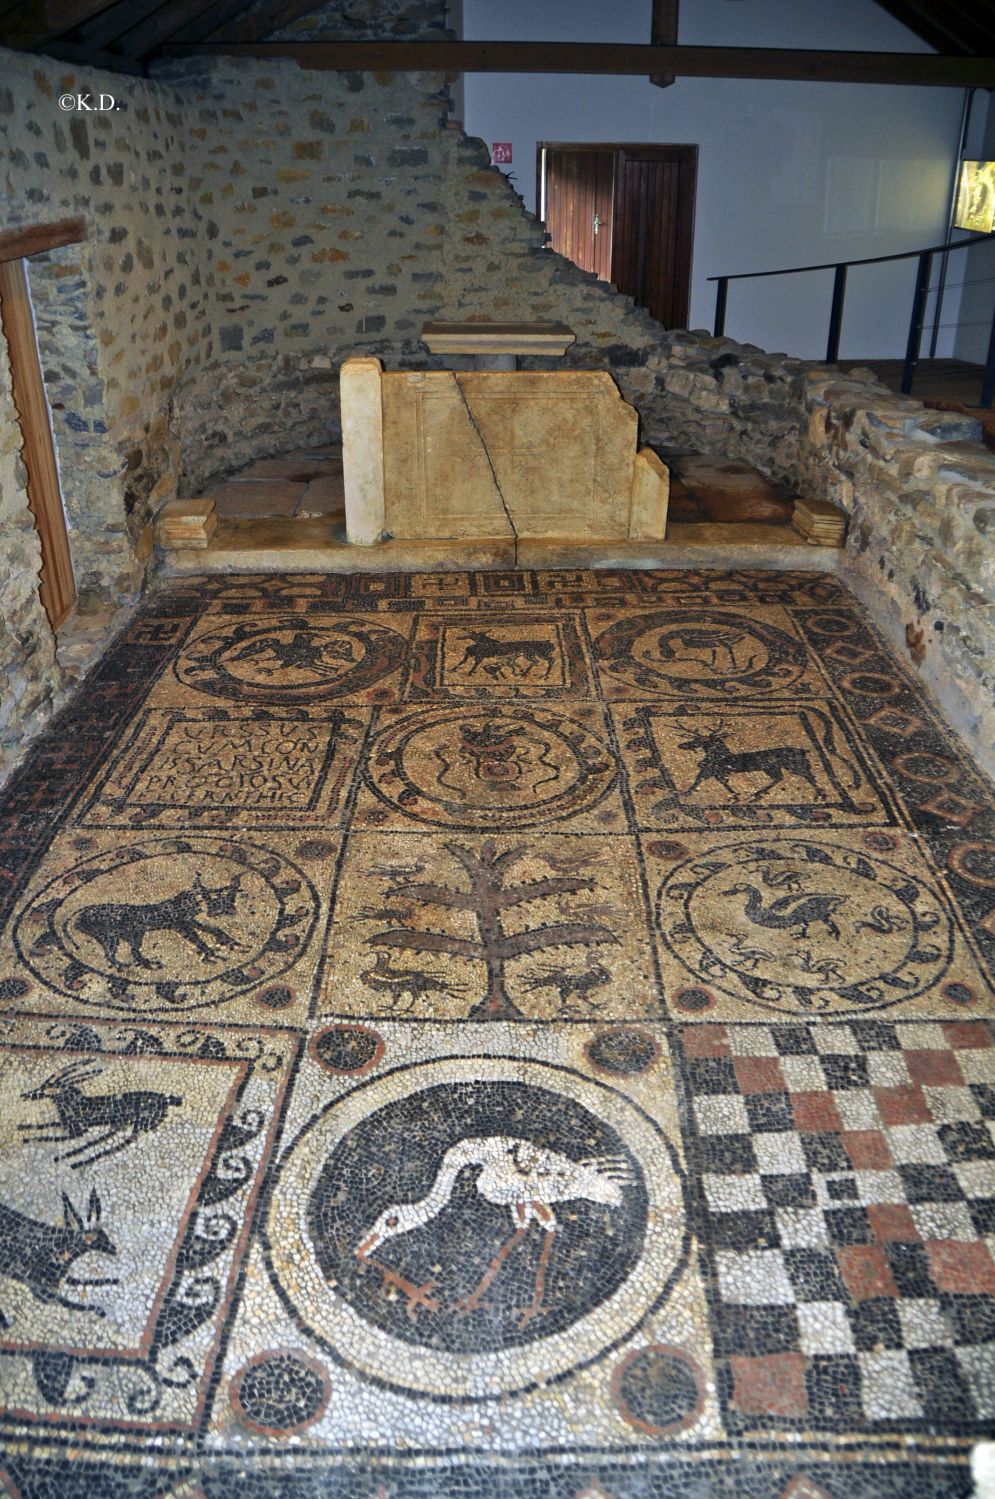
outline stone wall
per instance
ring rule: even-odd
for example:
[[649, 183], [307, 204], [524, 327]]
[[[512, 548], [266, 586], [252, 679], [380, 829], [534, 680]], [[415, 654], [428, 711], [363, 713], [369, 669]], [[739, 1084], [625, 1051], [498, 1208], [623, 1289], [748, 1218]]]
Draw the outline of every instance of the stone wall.
[[[856, 585], [896, 643], [910, 626], [923, 677], [988, 764], [993, 743], [991, 590], [992, 460], [971, 442], [972, 427], [892, 397], [875, 384], [697, 334], [666, 333], [632, 302], [544, 249], [544, 235], [479, 143], [447, 121], [448, 99], [442, 75], [305, 73], [289, 62], [171, 64], [152, 81], [79, 75], [55, 61], [3, 54], [0, 145], [7, 153], [5, 222], [35, 222], [83, 212], [91, 228], [86, 244], [32, 260], [31, 279], [83, 604], [105, 611], [133, 600], [148, 564], [150, 515], [170, 495], [253, 459], [338, 436], [338, 366], [349, 355], [376, 354], [389, 369], [441, 367], [419, 345], [420, 326], [431, 318], [557, 319], [570, 323], [579, 337], [564, 361], [525, 361], [529, 367], [607, 368], [642, 416], [646, 440], [742, 456], [782, 482], [842, 504], [853, 517], [846, 561]], [[0, 347], [0, 567], [15, 578], [2, 602], [0, 755], [12, 761], [26, 730], [36, 728], [66, 685], [33, 585], [37, 547], [27, 511], [4, 353]], [[330, 0], [319, 15], [296, 24], [293, 35], [364, 34], [374, 0]], [[387, 0], [393, 35], [435, 35], [442, 25], [442, 0]], [[61, 115], [57, 96], [76, 87], [114, 92], [122, 107], [108, 114]]]
[[493, 166], [482, 143], [447, 125], [447, 96], [442, 75], [302, 73], [292, 63], [260, 63], [252, 72], [221, 62], [198, 74], [188, 62], [169, 73], [188, 92], [203, 132], [214, 142], [198, 161], [194, 186], [211, 222], [204, 257], [217, 323], [207, 358], [179, 392], [178, 425], [183, 443], [183, 484], [193, 493], [218, 472], [271, 453], [339, 437], [338, 368], [348, 356], [375, 355], [389, 368], [443, 368], [420, 344], [420, 328], [429, 319], [477, 317], [523, 319], [568, 317], [579, 338], [569, 362], [579, 367], [631, 368], [660, 335], [659, 326], [629, 301], [546, 250], [543, 231]]
[[[37, 551], [20, 462], [5, 462], [1, 483], [0, 570], [5, 579], [0, 638], [0, 773], [17, 759], [27, 735], [40, 724], [93, 649], [92, 622], [110, 620], [138, 596], [151, 554], [150, 516], [159, 502], [175, 492], [178, 458], [170, 418], [175, 383], [197, 363], [208, 326], [196, 250], [202, 216], [185, 183], [187, 125], [182, 99], [170, 88], [117, 75], [88, 75], [49, 59], [3, 52], [0, 88], [0, 196], [4, 228], [83, 214], [89, 230], [85, 243], [28, 261], [28, 273], [61, 473], [80, 608], [67, 626], [61, 665], [36, 594]], [[21, 444], [10, 394], [7, 349], [0, 347], [0, 428], [4, 450], [16, 451]], [[64, 113], [58, 97], [75, 90], [112, 93], [118, 107], [104, 112]]]

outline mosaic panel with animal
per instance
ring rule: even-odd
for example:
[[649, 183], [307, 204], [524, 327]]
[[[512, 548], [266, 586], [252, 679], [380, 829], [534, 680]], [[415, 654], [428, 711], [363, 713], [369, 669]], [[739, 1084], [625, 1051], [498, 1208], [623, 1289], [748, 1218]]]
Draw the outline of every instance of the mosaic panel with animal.
[[149, 703], [163, 707], [215, 702], [291, 706], [340, 701], [396, 701], [400, 695], [401, 673], [407, 657], [407, 631], [377, 620], [350, 614], [325, 616], [307, 613], [219, 620], [207, 615], [189, 636], [170, 667], [150, 693]]
[[260, 1008], [280, 1011], [286, 1020], [306, 1017], [318, 954], [317, 941], [327, 904], [320, 889], [333, 843], [285, 837], [259, 842], [250, 834], [112, 834], [105, 832], [57, 839], [41, 865], [0, 948], [0, 961], [16, 994], [31, 996], [32, 1007], [61, 1013], [106, 1012], [165, 1018], [180, 1011], [223, 1013], [258, 1022]]
[[[154, 1024], [144, 1028], [99, 1022], [67, 1029], [39, 1019], [7, 1021], [0, 1050], [0, 1081], [5, 1099], [0, 1154], [0, 1423], [31, 1414], [48, 1421], [60, 1413], [85, 1429], [111, 1421], [152, 1431], [194, 1429], [204, 1412], [210, 1377], [245, 1242], [244, 1230], [258, 1190], [296, 1041], [280, 1031], [248, 1030], [224, 1040], [199, 1028]], [[156, 1233], [147, 1233], [152, 1175]]]
[[995, 991], [965, 927], [913, 839], [902, 833], [871, 832], [864, 835], [772, 834], [721, 840], [693, 834], [683, 842], [645, 843], [650, 864], [656, 866], [656, 918], [662, 975], [674, 1013], [691, 1010], [709, 1017], [757, 1018], [756, 1010], [805, 1015], [856, 1014], [895, 1009], [940, 1018], [974, 1009], [990, 1014]]
[[[623, 1450], [666, 1429], [677, 1441], [692, 1442], [718, 1434], [710, 1361], [694, 1351], [704, 1309], [701, 1282], [688, 1253], [687, 1206], [673, 1079], [661, 1030], [616, 1031], [620, 1043], [606, 1050], [590, 1027], [526, 1031], [497, 1024], [466, 1026], [378, 1023], [376, 1029], [335, 1025], [314, 1031], [287, 1119], [285, 1147], [245, 1284], [256, 1320], [236, 1319], [208, 1443], [221, 1448], [259, 1428], [244, 1395], [263, 1342], [300, 1395], [284, 1421], [316, 1443], [360, 1443], [382, 1452], [389, 1442], [441, 1442], [457, 1420], [469, 1450], [513, 1450], [542, 1433], [567, 1449], [604, 1443]], [[373, 1068], [355, 1039], [364, 1033], [375, 1048]], [[336, 1398], [322, 1404], [317, 1369]]]
[[495, 701], [505, 698], [542, 699], [592, 696], [591, 676], [576, 617], [564, 614], [550, 616], [532, 613], [524, 619], [482, 615], [455, 624], [444, 617], [429, 617], [420, 622], [415, 642], [412, 669], [407, 692], [409, 701], [440, 696]]
[[812, 703], [760, 710], [735, 704], [709, 713], [691, 699], [672, 707], [617, 705], [614, 712], [639, 826], [644, 829], [866, 826], [894, 824], [898, 818], [881, 771], [841, 705]]
[[690, 697], [716, 704], [752, 699], [790, 696], [797, 700], [825, 696], [826, 688], [789, 614], [785, 610], [754, 606], [747, 614], [730, 609], [669, 607], [663, 610], [589, 611], [594, 655], [605, 696], [613, 699], [661, 696], [667, 698]]

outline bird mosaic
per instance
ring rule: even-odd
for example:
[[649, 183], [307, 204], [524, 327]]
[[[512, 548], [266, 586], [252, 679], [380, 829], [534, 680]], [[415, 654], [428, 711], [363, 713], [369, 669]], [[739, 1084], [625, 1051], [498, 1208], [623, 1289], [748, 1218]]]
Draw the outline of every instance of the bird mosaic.
[[[428, 1194], [416, 1202], [394, 1204], [383, 1210], [354, 1250], [360, 1262], [377, 1263], [369, 1257], [387, 1240], [415, 1231], [437, 1216], [450, 1200], [459, 1173], [469, 1166], [483, 1167], [476, 1178], [476, 1193], [493, 1205], [509, 1208], [514, 1225], [513, 1233], [500, 1246], [474, 1290], [457, 1307], [463, 1313], [476, 1312], [511, 1252], [524, 1240], [533, 1221], [541, 1227], [544, 1235], [537, 1265], [532, 1303], [522, 1313], [518, 1326], [524, 1326], [542, 1312], [546, 1273], [558, 1222], [551, 1204], [583, 1198], [615, 1209], [623, 1203], [623, 1188], [634, 1181], [631, 1165], [624, 1156], [596, 1156], [575, 1161], [561, 1153], [517, 1137], [499, 1135], [491, 1137], [467, 1137], [446, 1150]], [[395, 1272], [390, 1273], [394, 1285], [400, 1285]]]

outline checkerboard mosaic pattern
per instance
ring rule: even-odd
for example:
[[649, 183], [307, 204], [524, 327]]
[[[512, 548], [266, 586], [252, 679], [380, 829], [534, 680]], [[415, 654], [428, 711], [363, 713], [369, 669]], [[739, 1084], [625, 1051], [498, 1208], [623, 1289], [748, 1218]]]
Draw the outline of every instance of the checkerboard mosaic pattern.
[[154, 593], [0, 795], [0, 1499], [228, 1499], [335, 1493], [354, 1499], [719, 1499], [929, 1499], [964, 1499], [972, 1444], [995, 1431], [995, 797], [837, 580], [829, 575], [603, 571], [197, 578]]
[[837, 1024], [684, 1027], [684, 1071], [694, 1123], [699, 1189], [699, 1236], [709, 1260], [716, 1352], [721, 1362], [728, 1417], [740, 1429], [799, 1421], [836, 1432], [879, 1426], [985, 1432], [995, 1416], [995, 1100], [992, 1027], [986, 1021], [898, 1024], [868, 1020]]

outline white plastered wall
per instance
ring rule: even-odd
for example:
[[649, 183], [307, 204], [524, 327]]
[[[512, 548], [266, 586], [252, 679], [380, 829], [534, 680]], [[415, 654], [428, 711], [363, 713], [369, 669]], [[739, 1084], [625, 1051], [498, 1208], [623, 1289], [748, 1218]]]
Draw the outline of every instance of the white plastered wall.
[[[699, 163], [690, 325], [711, 327], [717, 274], [881, 255], [943, 242], [964, 94], [955, 89], [682, 78], [665, 90], [640, 77], [469, 75], [465, 79], [465, 124], [469, 134], [513, 144], [512, 180], [530, 209], [534, 206], [537, 141], [656, 141], [699, 145]], [[683, 44], [915, 51], [930, 49], [871, 0], [682, 0], [679, 40]], [[646, 42], [650, 34], [650, 0], [462, 0], [465, 38]], [[732, 284], [726, 330], [731, 336], [801, 357], [823, 357], [833, 279], [829, 271], [791, 278]], [[897, 357], [904, 353], [915, 268], [911, 261], [900, 265], [851, 271], [842, 352], [846, 358]], [[957, 318], [958, 291], [944, 309], [944, 322]], [[946, 331], [937, 353], [953, 353], [953, 330]]]

